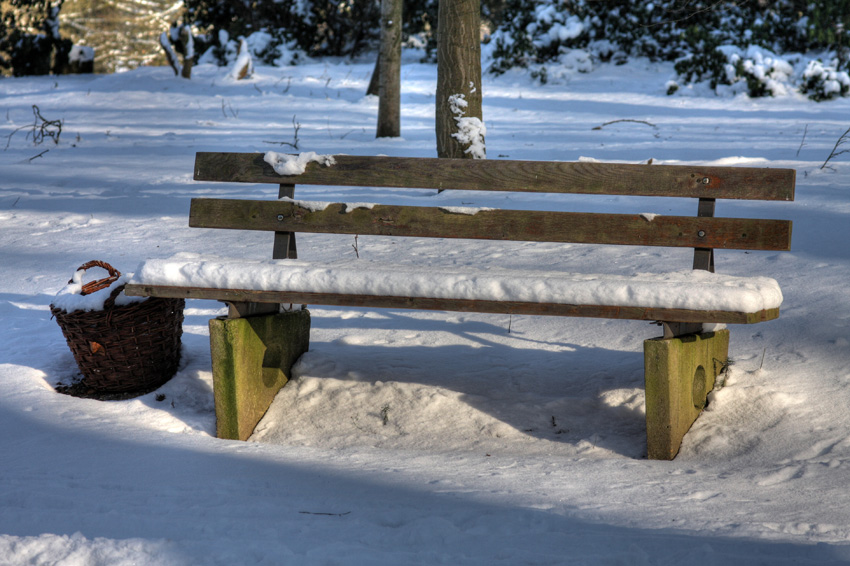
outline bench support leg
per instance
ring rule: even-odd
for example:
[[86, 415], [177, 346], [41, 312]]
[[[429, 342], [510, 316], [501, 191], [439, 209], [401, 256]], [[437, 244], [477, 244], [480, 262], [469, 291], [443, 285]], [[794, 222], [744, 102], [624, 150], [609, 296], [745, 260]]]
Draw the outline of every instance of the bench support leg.
[[678, 452], [684, 436], [705, 406], [708, 393], [713, 389], [716, 377], [727, 366], [729, 337], [729, 330], [719, 330], [714, 332], [694, 334], [670, 338], [658, 338], [644, 341], [645, 365], [647, 445], [649, 459], [672, 460]]
[[290, 379], [292, 366], [309, 347], [310, 314], [306, 309], [290, 312], [241, 318], [225, 318], [213, 319], [209, 321], [216, 417], [216, 433], [219, 438], [246, 440], [265, 413], [279, 390]]

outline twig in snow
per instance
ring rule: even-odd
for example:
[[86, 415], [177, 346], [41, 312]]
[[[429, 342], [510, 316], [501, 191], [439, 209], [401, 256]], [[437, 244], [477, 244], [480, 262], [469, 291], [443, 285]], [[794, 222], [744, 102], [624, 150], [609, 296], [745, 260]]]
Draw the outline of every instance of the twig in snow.
[[351, 415], [351, 419], [353, 426], [363, 433], [374, 435], [376, 431], [372, 430], [369, 430], [362, 426], [359, 421], [359, 417], [356, 415]]
[[[31, 131], [26, 137], [32, 136], [34, 145], [39, 145], [43, 142], [45, 137], [51, 138], [55, 144], [59, 144], [59, 138], [61, 134], [63, 124], [62, 120], [47, 120], [41, 114], [38, 105], [32, 105], [34, 120]], [[30, 126], [22, 126], [12, 131], [7, 137], [7, 142], [4, 151], [10, 146], [11, 140], [15, 133], [29, 127]]]
[[355, 252], [357, 259], [361, 258], [360, 257], [359, 254], [358, 239], [358, 235], [354, 235], [354, 244], [352, 244], [352, 246]]
[[238, 118], [238, 111], [235, 111], [229, 101], [222, 100], [222, 112], [225, 118], [227, 118], [226, 108], [229, 110], [233, 118]]
[[27, 160], [29, 162], [31, 162], [36, 159], [43, 156], [45, 153], [49, 152], [49, 149], [47, 149], [36, 155], [32, 157]]
[[637, 123], [646, 125], [651, 127], [654, 129], [659, 129], [656, 125], [651, 123], [647, 121], [631, 119], [619, 119], [603, 123], [602, 125], [592, 128], [592, 130], [600, 130], [604, 127], [612, 124], [624, 122], [633, 123]]
[[17, 128], [10, 133], [7, 137], [7, 142], [5, 148], [4, 146], [4, 151], [7, 150], [10, 145], [12, 136], [19, 131], [26, 128], [28, 126], [24, 126]]
[[808, 124], [806, 124], [804, 131], [803, 137], [800, 145], [796, 153], [796, 156], [799, 156], [801, 150], [804, 145], [806, 137], [807, 136]]
[[287, 84], [286, 88], [282, 91], [283, 94], [287, 93], [290, 90], [291, 86], [292, 78], [290, 75], [289, 77], [281, 77], [275, 84], [276, 87], [285, 78], [287, 79]]
[[557, 429], [554, 434], [558, 435], [563, 434], [569, 432], [569, 430], [566, 430], [562, 428], [559, 428], [556, 419], [557, 418], [553, 415], [551, 418], [551, 427]]
[[299, 149], [298, 145], [300, 140], [298, 136], [301, 125], [296, 120], [296, 116], [294, 115], [292, 120], [294, 132], [293, 142], [288, 142], [268, 141], [264, 140], [263, 143], [273, 144], [282, 145], [280, 146], [286, 145], [291, 147], [296, 150]]
[[827, 164], [832, 158], [845, 153], [850, 152], [847, 148], [840, 151], [837, 151], [840, 145], [844, 144], [847, 140], [847, 137], [850, 132], [850, 128], [848, 128], [839, 138], [830, 154], [820, 168], [820, 169], [824, 169]]

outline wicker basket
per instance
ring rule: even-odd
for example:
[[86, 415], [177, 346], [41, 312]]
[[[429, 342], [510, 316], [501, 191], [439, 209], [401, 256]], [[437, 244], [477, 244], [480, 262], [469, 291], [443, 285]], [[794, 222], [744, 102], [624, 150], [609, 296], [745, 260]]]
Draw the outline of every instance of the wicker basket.
[[[51, 305], [51, 311], [59, 324], [83, 376], [79, 386], [65, 392], [82, 396], [105, 397], [111, 394], [121, 394], [125, 397], [139, 395], [152, 391], [166, 382], [176, 373], [180, 358], [184, 300], [153, 298], [120, 306], [113, 304], [125, 285], [113, 288], [101, 311], [66, 311]], [[92, 267], [100, 267], [110, 272], [108, 277], [84, 285], [81, 294], [85, 295], [107, 289], [122, 275], [106, 262], [91, 261], [78, 268], [84, 271]]]

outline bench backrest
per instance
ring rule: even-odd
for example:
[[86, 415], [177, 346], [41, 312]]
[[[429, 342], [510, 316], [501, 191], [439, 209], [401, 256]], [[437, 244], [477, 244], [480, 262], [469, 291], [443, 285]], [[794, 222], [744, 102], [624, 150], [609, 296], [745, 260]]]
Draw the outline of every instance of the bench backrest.
[[[281, 235], [296, 232], [535, 241], [654, 246], [695, 248], [695, 268], [713, 270], [713, 249], [790, 250], [792, 222], [788, 220], [713, 217], [715, 199], [777, 200], [789, 201], [794, 199], [795, 171], [791, 169], [522, 161], [343, 156], [334, 156], [335, 165], [309, 164], [305, 173], [297, 176], [279, 176], [259, 153], [197, 153], [194, 179], [204, 181], [280, 184], [280, 197], [293, 197], [294, 184], [379, 187], [673, 197], [698, 198], [697, 216], [587, 213], [493, 209], [461, 210], [445, 207], [378, 205], [353, 209], [344, 203], [331, 203], [325, 208], [285, 200], [267, 201], [202, 198], [192, 200], [189, 226], [198, 227], [273, 231]], [[295, 257], [277, 250], [274, 257]], [[291, 246], [284, 243], [286, 253]]]

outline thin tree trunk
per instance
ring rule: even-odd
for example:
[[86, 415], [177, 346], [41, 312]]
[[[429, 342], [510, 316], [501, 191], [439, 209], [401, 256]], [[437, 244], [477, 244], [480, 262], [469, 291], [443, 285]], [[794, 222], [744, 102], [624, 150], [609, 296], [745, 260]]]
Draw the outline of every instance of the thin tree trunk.
[[181, 75], [183, 78], [190, 79], [193, 66], [194, 54], [194, 40], [190, 26], [185, 25], [181, 28], [179, 36], [183, 47], [183, 65]]
[[[458, 117], [479, 118], [483, 123], [482, 104], [480, 31], [480, 0], [440, 0], [438, 16], [438, 74], [436, 94], [436, 125], [437, 153], [439, 157], [470, 158], [475, 156], [467, 151], [469, 144], [462, 144], [452, 135], [458, 133]], [[462, 115], [457, 112], [457, 103], [454, 108], [449, 98], [460, 96], [467, 104]]]
[[381, 51], [379, 59], [380, 76], [379, 103], [377, 133], [376, 137], [400, 137], [400, 78], [401, 56], [402, 4], [402, 0], [382, 0], [381, 9]]

